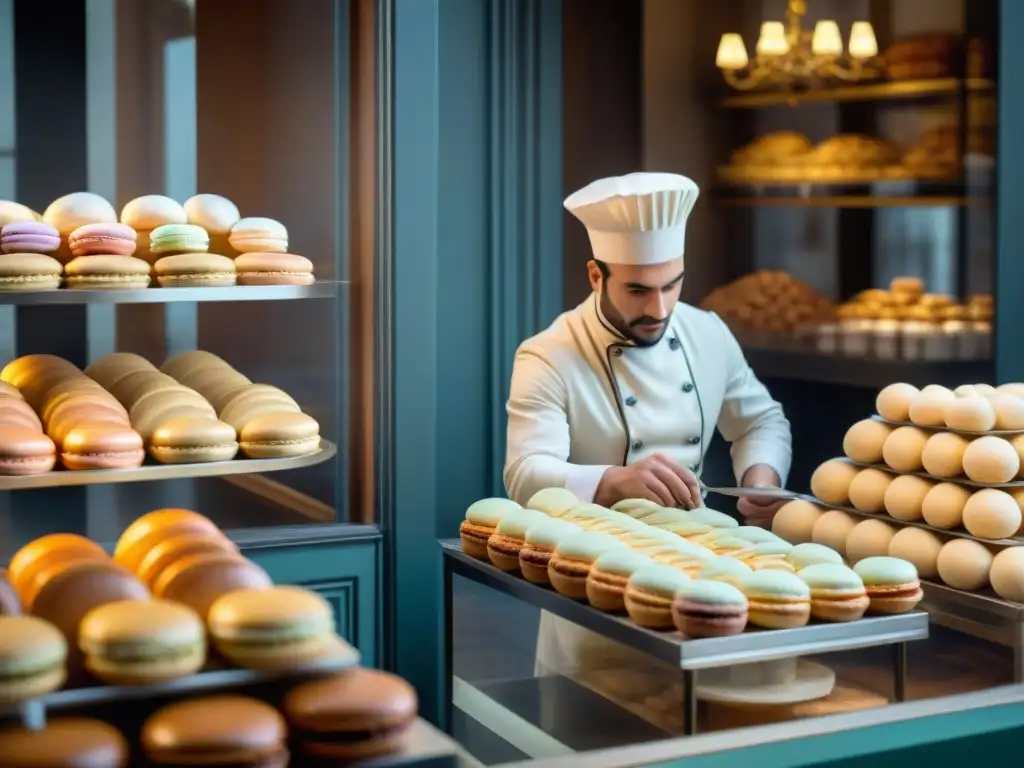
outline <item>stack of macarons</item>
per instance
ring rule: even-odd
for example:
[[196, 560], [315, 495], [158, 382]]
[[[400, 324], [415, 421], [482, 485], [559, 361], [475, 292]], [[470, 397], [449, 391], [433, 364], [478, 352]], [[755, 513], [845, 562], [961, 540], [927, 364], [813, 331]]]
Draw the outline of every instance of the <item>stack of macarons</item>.
[[243, 285], [308, 285], [314, 282], [312, 262], [299, 255], [288, 253], [288, 231], [280, 222], [264, 217], [246, 217], [234, 223], [229, 236], [229, 242], [234, 253], [239, 283]]
[[235, 285], [237, 277], [234, 263], [229, 257], [209, 252], [210, 238], [206, 230], [199, 225], [188, 223], [163, 224], [150, 232], [150, 249], [155, 258], [153, 269], [161, 287], [218, 287]]
[[6, 222], [0, 229], [0, 291], [28, 291], [56, 289], [60, 287], [63, 270], [62, 264], [50, 255], [60, 248], [60, 233], [49, 224], [36, 220]]
[[[626, 612], [636, 624], [653, 629], [677, 628], [690, 638], [740, 633], [748, 623], [765, 628], [801, 627], [812, 617], [822, 621], [851, 621], [868, 611], [871, 592], [859, 575], [845, 565], [841, 554], [820, 544], [808, 543], [795, 546], [762, 529], [739, 525], [734, 519], [713, 510], [667, 510], [645, 500], [625, 500], [612, 509], [580, 502], [563, 489], [542, 489], [524, 507], [504, 498], [483, 499], [471, 505], [459, 530], [464, 553], [511, 573], [520, 573], [530, 582], [549, 586], [569, 599], [588, 602], [600, 611]], [[898, 560], [914, 577], [900, 582], [898, 588], [910, 597], [897, 607], [907, 611], [920, 601], [913, 564]], [[894, 604], [876, 603], [869, 609], [879, 612], [895, 612]]]
[[167, 360], [160, 371], [185, 386], [194, 388], [213, 406], [219, 419], [237, 433], [240, 451], [249, 458], [277, 458], [301, 456], [317, 452], [320, 446], [320, 430], [317, 421], [303, 412], [294, 399], [280, 388], [265, 384], [254, 384], [217, 355], [200, 350], [183, 352]]
[[52, 440], [45, 434], [39, 417], [16, 386], [4, 379], [0, 379], [0, 475], [30, 475], [46, 473], [52, 470], [56, 463], [56, 448]]
[[172, 377], [160, 371], [146, 359], [132, 353], [113, 353], [97, 360], [86, 369], [86, 374], [110, 392], [128, 413], [132, 426], [140, 435], [146, 449], [153, 459], [161, 463], [201, 463], [232, 460], [237, 455], [238, 447], [235, 430], [217, 419], [215, 409], [199, 392], [180, 383]]
[[142, 440], [138, 433], [131, 428], [127, 412], [113, 396], [71, 363], [59, 357], [41, 354], [19, 357], [0, 370], [0, 380], [18, 389], [39, 420], [49, 440], [49, 446], [36, 437], [32, 441], [27, 434], [15, 444], [39, 443], [28, 458], [42, 466], [49, 458], [57, 455], [64, 468], [74, 470], [120, 469], [140, 466], [144, 458]]

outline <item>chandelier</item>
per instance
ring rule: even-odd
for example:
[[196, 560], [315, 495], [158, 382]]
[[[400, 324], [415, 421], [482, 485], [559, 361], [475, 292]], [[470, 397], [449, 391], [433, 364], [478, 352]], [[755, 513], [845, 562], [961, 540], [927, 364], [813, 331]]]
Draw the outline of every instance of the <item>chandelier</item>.
[[803, 28], [802, 21], [807, 11], [806, 0], [788, 0], [786, 22], [766, 21], [762, 23], [753, 62], [749, 58], [742, 37], [735, 33], [724, 34], [720, 41], [716, 57], [716, 66], [721, 70], [728, 85], [737, 90], [772, 89], [807, 89], [830, 79], [854, 82], [878, 77], [879, 72], [869, 63], [879, 52], [872, 24], [866, 21], [853, 22], [849, 40], [848, 53], [844, 54], [842, 36], [837, 22], [832, 20], [818, 21], [812, 32]]

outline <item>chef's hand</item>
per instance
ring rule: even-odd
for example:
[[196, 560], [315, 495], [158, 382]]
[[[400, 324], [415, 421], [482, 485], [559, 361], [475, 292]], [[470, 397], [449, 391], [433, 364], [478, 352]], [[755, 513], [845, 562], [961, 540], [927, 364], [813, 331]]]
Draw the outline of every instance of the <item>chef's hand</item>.
[[656, 453], [626, 467], [611, 467], [603, 475], [595, 495], [595, 503], [608, 507], [623, 499], [632, 498], [644, 498], [665, 507], [696, 508], [702, 503], [698, 481], [693, 472], [660, 453]]
[[[782, 500], [760, 497], [744, 497], [737, 502], [737, 509], [743, 517], [746, 524], [770, 529], [774, 515], [786, 502]], [[761, 464], [751, 466], [744, 474], [740, 484], [743, 487], [780, 487], [781, 481], [775, 470], [766, 465]]]

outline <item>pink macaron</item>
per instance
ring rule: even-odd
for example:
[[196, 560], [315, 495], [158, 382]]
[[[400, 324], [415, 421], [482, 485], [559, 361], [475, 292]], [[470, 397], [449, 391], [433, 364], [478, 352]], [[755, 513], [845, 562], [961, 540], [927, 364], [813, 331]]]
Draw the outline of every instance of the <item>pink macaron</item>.
[[53, 441], [38, 431], [20, 426], [0, 426], [0, 475], [29, 475], [47, 472], [53, 469], [56, 461], [56, 449]]
[[69, 237], [69, 246], [74, 257], [97, 255], [131, 256], [136, 250], [137, 233], [134, 229], [126, 225], [117, 223], [95, 223], [82, 226], [74, 230]]
[[43, 222], [18, 222], [4, 225], [0, 231], [0, 251], [10, 254], [17, 253], [30, 253], [49, 254], [54, 252], [60, 247], [60, 236], [57, 229]]

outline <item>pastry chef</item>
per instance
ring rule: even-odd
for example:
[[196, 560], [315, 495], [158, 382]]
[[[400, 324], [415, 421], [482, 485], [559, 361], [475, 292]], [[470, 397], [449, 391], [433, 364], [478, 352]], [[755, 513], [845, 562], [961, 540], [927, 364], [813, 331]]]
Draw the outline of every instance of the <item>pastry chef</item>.
[[[685, 224], [699, 194], [698, 186], [685, 176], [661, 173], [638, 173], [598, 180], [569, 196], [563, 204], [588, 230], [593, 257], [586, 267], [593, 292], [582, 304], [560, 316], [549, 328], [522, 343], [515, 356], [508, 405], [507, 452], [503, 478], [509, 497], [524, 505], [537, 490], [564, 486], [581, 500], [609, 507], [623, 498], [646, 498], [667, 507], [691, 508], [702, 503], [698, 482], [708, 446], [716, 427], [730, 444], [736, 482], [747, 487], [783, 486], [791, 463], [791, 432], [783, 411], [750, 369], [735, 338], [718, 315], [678, 302], [684, 277]], [[600, 640], [587, 631], [544, 614], [537, 661], [566, 675], [579, 668], [581, 646]], [[760, 498], [740, 500], [737, 508], [750, 524], [768, 525], [778, 504]], [[610, 663], [607, 647], [600, 655]]]

